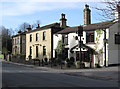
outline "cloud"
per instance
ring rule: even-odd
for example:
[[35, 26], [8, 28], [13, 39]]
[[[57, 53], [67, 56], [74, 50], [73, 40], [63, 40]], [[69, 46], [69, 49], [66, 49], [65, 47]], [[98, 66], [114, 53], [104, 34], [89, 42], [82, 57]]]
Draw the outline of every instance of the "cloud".
[[99, 2], [104, 0], [1, 0], [1, 2]]
[[48, 3], [44, 2], [6, 2], [8, 3], [4, 2], [2, 4], [2, 12], [4, 17], [4, 15], [7, 16], [14, 16], [21, 15], [30, 14], [34, 13], [38, 11], [53, 10], [58, 9], [73, 8], [80, 8], [80, 5], [78, 3], [66, 2], [46, 2]]
[[102, 0], [1, 0], [2, 6], [2, 15], [5, 16], [17, 16], [29, 14], [32, 14], [39, 11], [53, 10], [58, 9], [77, 8], [81, 8], [81, 6], [83, 9], [83, 5], [82, 7], [81, 5], [81, 4], [83, 1], [88, 3], [89, 2], [98, 2], [96, 1], [100, 2]]

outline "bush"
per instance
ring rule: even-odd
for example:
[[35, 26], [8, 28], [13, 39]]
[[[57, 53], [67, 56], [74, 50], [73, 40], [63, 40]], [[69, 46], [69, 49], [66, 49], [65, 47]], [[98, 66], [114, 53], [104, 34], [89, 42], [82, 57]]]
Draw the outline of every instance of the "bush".
[[74, 57], [71, 57], [70, 60], [72, 62], [74, 62], [75, 58], [74, 60]]
[[84, 68], [85, 66], [85, 64], [79, 61], [77, 61], [77, 66], [75, 67], [80, 68]]
[[64, 60], [68, 63], [70, 61], [69, 58], [67, 58]]
[[48, 62], [47, 64], [48, 60], [46, 57], [44, 60], [45, 61], [45, 65], [48, 65]]
[[97, 68], [101, 68], [102, 67], [98, 64], [95, 64]]

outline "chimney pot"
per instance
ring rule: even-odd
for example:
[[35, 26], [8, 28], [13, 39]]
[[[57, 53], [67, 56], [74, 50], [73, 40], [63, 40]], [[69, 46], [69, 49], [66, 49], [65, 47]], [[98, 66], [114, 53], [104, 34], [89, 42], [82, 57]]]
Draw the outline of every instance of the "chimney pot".
[[66, 23], [67, 19], [65, 18], [65, 14], [62, 13], [61, 16], [60, 22], [61, 20], [60, 25], [60, 27], [65, 28], [66, 27]]
[[31, 30], [31, 25], [30, 25], [26, 28], [28, 32], [29, 31]]

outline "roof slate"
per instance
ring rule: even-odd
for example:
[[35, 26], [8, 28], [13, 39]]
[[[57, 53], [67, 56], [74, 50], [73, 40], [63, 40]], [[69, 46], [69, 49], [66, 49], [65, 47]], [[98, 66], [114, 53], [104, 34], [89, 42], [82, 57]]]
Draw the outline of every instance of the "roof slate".
[[26, 35], [26, 31], [24, 32], [18, 33], [17, 35], [13, 35], [12, 37], [16, 37], [20, 35]]
[[[107, 21], [105, 22], [96, 23], [87, 25], [82, 25], [83, 29], [83, 31], [93, 31], [97, 29], [103, 29], [108, 28], [113, 24], [115, 23], [112, 21]], [[68, 27], [56, 33], [59, 34], [66, 34], [76, 32], [78, 31], [78, 27], [80, 26], [77, 26], [73, 27]]]
[[46, 25], [33, 30], [26, 32], [29, 33], [41, 30], [54, 27], [60, 27], [60, 24], [58, 23], [51, 23], [53, 24]]

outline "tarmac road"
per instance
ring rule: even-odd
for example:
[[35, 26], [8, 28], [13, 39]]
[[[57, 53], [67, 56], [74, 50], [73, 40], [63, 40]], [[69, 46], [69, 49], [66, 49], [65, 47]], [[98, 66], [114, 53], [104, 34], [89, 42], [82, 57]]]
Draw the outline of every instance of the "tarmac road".
[[118, 82], [114, 81], [102, 80], [94, 79], [82, 76], [81, 77], [75, 76], [70, 76], [68, 75], [55, 72], [50, 72], [50, 69], [49, 71], [45, 70], [37, 69], [33, 67], [34, 68], [26, 67], [28, 66], [23, 66], [15, 64], [9, 63], [3, 61], [2, 64], [2, 79], [3, 87], [118, 87]]

